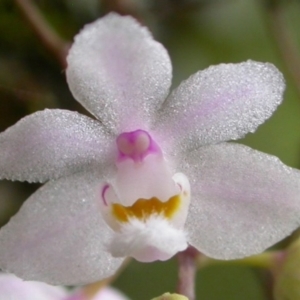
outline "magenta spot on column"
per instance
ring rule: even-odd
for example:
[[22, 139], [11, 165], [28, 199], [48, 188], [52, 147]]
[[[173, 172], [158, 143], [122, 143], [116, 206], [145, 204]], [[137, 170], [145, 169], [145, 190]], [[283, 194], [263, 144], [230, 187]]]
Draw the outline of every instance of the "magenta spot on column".
[[155, 142], [147, 131], [141, 130], [137, 130], [132, 132], [125, 132], [119, 135], [116, 140], [117, 145], [119, 153], [118, 159], [122, 161], [129, 158], [137, 162], [141, 162], [146, 156], [150, 154], [161, 153], [159, 146]]

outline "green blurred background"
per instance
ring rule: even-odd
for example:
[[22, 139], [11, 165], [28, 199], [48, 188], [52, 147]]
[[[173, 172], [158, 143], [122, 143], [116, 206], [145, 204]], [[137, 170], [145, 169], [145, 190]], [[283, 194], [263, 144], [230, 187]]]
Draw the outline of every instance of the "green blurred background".
[[[258, 0], [126, 0], [127, 5], [122, 12], [131, 13], [149, 27], [156, 38], [163, 43], [170, 53], [174, 68], [174, 86], [193, 73], [210, 65], [225, 62], [239, 62], [249, 59], [272, 62], [285, 74], [287, 85], [285, 100], [271, 119], [261, 126], [255, 134], [249, 134], [242, 142], [254, 148], [277, 156], [285, 163], [294, 167], [300, 167], [300, 99], [295, 82], [288, 72], [287, 68], [280, 56], [269, 29], [270, 17], [266, 8], [267, 1]], [[30, 27], [13, 0], [0, 0], [0, 127], [1, 131], [12, 125], [22, 117], [35, 111], [47, 108], [63, 108], [88, 113], [73, 100], [65, 81], [64, 68], [45, 46]], [[271, 299], [265, 285], [269, 276], [259, 270], [235, 266], [212, 266], [199, 271], [197, 278], [197, 299], [206, 300], [256, 300]], [[38, 7], [45, 19], [64, 40], [71, 42], [73, 37], [84, 24], [92, 21], [112, 9], [117, 9], [123, 1], [77, 0], [37, 0], [33, 3]], [[148, 299], [168, 291], [175, 291], [177, 278], [176, 259], [163, 263], [143, 264], [134, 262], [124, 271], [114, 284], [134, 300]], [[0, 223], [4, 224], [17, 210], [21, 204], [38, 186], [21, 183], [14, 183], [4, 181], [0, 183]], [[292, 39], [300, 53], [300, 35], [298, 34], [300, 25], [300, 1], [278, 1], [278, 5], [283, 10]]]

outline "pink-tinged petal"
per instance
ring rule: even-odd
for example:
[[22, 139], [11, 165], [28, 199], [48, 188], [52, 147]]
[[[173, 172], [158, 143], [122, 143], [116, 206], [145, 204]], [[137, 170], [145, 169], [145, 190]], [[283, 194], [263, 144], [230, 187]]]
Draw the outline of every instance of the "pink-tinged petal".
[[36, 182], [43, 182], [82, 170], [85, 170], [95, 165], [100, 167], [109, 160], [110, 147], [114, 147], [114, 142], [105, 133], [100, 123], [76, 112], [54, 109], [56, 110], [46, 110], [35, 113], [22, 119], [16, 124], [0, 134], [0, 179], [6, 179]]
[[31, 281], [25, 281], [11, 274], [0, 274], [0, 300], [64, 300], [67, 295], [67, 290], [61, 287], [51, 286], [47, 284], [41, 282]]
[[107, 287], [102, 289], [90, 300], [128, 300], [130, 299], [123, 294], [117, 290], [109, 287]]
[[160, 105], [167, 95], [171, 82], [172, 66], [167, 52], [161, 44], [153, 40], [152, 36], [148, 30], [131, 17], [122, 17], [116, 14], [110, 14], [86, 26], [77, 36], [68, 56], [67, 80], [74, 97], [86, 108], [104, 123], [112, 132], [119, 133], [123, 131], [129, 131], [146, 128], [153, 114]]
[[0, 230], [0, 268], [27, 280], [38, 280], [57, 285], [77, 285], [89, 283], [100, 280], [113, 274], [120, 265], [123, 260], [114, 258], [106, 251], [106, 244], [112, 236], [112, 230], [108, 228], [101, 215], [99, 201], [101, 201], [97, 186], [102, 182], [102, 178], [97, 172], [81, 172], [68, 177], [49, 182], [41, 188], [27, 200], [20, 210], [5, 227]]
[[109, 287], [103, 287], [105, 288], [101, 288], [94, 296], [87, 298], [86, 294], [80, 289], [68, 298], [64, 300], [128, 300], [130, 299], [117, 290], [113, 288]]
[[246, 146], [230, 143], [222, 143], [222, 144], [204, 147], [191, 153], [184, 158], [180, 170], [186, 174], [190, 180], [191, 186], [191, 202], [186, 227], [191, 244], [208, 256], [221, 259], [236, 259], [261, 252], [287, 236], [300, 225], [300, 171], [284, 165], [278, 158], [254, 150]]
[[257, 127], [270, 117], [276, 108], [282, 102], [285, 85], [283, 76], [272, 64], [250, 61], [236, 64], [222, 64], [210, 67], [193, 75], [172, 92], [164, 104], [158, 116], [157, 123], [157, 130], [162, 139], [168, 137], [173, 143], [173, 147], [179, 147], [178, 151], [195, 149], [202, 145], [206, 145], [243, 137], [246, 133], [255, 131]]

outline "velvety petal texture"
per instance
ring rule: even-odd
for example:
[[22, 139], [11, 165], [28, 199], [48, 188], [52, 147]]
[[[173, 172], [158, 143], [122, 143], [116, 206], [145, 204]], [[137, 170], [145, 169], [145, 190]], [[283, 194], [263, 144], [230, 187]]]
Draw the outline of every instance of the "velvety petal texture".
[[220, 259], [234, 259], [259, 253], [287, 236], [300, 225], [300, 171], [286, 166], [276, 157], [259, 152], [243, 145], [231, 143], [223, 143], [218, 145], [204, 147], [191, 153], [182, 159], [181, 170], [190, 178], [192, 199], [186, 226], [190, 243], [206, 255]]
[[7, 179], [34, 182], [43, 182], [82, 170], [86, 170], [93, 166], [102, 166], [110, 162], [112, 139], [106, 135], [100, 123], [76, 112], [54, 109], [37, 112], [24, 118], [4, 132], [0, 134], [0, 179]]
[[101, 176], [96, 172], [83, 172], [47, 183], [27, 200], [19, 212], [5, 227], [0, 230], [0, 264], [4, 271], [11, 272], [24, 279], [44, 281], [51, 284], [74, 285], [89, 283], [108, 277], [114, 273], [123, 260], [114, 258], [106, 250], [106, 243], [111, 238], [112, 232], [101, 217], [99, 201], [101, 195], [98, 191], [98, 186], [101, 182]]
[[255, 131], [257, 127], [270, 117], [276, 108], [282, 102], [285, 85], [283, 76], [273, 64], [250, 61], [236, 64], [222, 64], [210, 67], [193, 75], [172, 92], [164, 104], [157, 118], [156, 129], [161, 136], [167, 136], [172, 138], [173, 144], [177, 151], [196, 149], [197, 147], [243, 137], [246, 133]]
[[25, 281], [11, 274], [0, 274], [0, 300], [65, 300], [67, 295], [67, 290], [61, 287], [55, 287], [41, 282]]
[[171, 84], [172, 68], [168, 53], [162, 45], [154, 40], [147, 28], [143, 27], [131, 17], [122, 17], [112, 13], [86, 26], [76, 37], [67, 59], [68, 65], [66, 72], [68, 84], [74, 96], [79, 102], [104, 123], [107, 128], [115, 133], [146, 128], [153, 114], [160, 105], [167, 95]]

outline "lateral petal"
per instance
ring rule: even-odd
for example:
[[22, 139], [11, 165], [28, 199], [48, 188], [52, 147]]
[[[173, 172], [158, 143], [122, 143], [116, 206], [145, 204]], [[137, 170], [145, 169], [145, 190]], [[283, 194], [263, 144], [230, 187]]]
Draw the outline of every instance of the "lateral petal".
[[218, 145], [208, 146], [192, 152], [184, 158], [180, 169], [189, 177], [191, 185], [191, 203], [186, 225], [191, 244], [208, 256], [220, 259], [235, 259], [259, 253], [263, 251], [288, 235], [300, 225], [300, 171], [284, 165], [278, 158], [254, 150], [246, 146], [230, 143], [224, 143]]
[[282, 100], [285, 87], [284, 78], [273, 64], [251, 61], [234, 64], [222, 64], [210, 67], [193, 75], [185, 81], [180, 84], [178, 88], [173, 91], [164, 104], [157, 117], [156, 124], [158, 135], [168, 138], [175, 152], [195, 149], [200, 146], [222, 142], [243, 137], [247, 133], [255, 131], [260, 124], [270, 117]]
[[0, 179], [7, 179], [34, 182], [44, 182], [50, 179], [54, 179], [82, 170], [86, 170], [93, 166], [102, 166], [110, 162], [108, 153], [111, 153], [110, 147], [114, 145], [110, 137], [104, 131], [100, 123], [76, 112], [66, 110], [54, 109], [48, 110], [40, 111], [23, 118], [16, 124], [0, 134]]
[[113, 274], [120, 265], [123, 259], [114, 259], [106, 249], [106, 242], [110, 240], [112, 233], [102, 218], [100, 210], [100, 193], [98, 187], [99, 183], [103, 180], [101, 174], [94, 172], [81, 172], [68, 177], [49, 182], [41, 188], [28, 199], [20, 210], [5, 227], [0, 230], [0, 268], [27, 280], [37, 280], [56, 285], [80, 285], [100, 280]]

